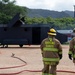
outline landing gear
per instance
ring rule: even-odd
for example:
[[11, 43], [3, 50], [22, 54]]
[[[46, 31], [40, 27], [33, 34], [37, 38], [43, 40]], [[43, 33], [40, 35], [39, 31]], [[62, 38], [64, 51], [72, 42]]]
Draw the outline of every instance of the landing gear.
[[1, 48], [8, 48], [8, 45], [1, 45]]
[[18, 45], [22, 48], [24, 46], [22, 45]]

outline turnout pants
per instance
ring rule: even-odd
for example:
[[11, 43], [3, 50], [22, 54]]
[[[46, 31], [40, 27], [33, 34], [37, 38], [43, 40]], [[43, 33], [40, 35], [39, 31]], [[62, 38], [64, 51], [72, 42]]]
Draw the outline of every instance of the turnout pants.
[[56, 75], [56, 73], [57, 65], [54, 65], [44, 64], [44, 67], [42, 71], [42, 75]]

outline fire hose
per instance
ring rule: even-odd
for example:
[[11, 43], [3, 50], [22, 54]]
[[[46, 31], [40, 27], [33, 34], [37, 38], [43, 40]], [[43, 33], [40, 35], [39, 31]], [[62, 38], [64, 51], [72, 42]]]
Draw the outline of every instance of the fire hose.
[[[16, 68], [23, 67], [27, 65], [27, 62], [18, 57], [14, 56], [16, 55], [12, 53], [12, 56], [11, 57], [18, 59], [23, 62], [24, 62], [24, 64], [19, 66], [8, 67], [0, 68], [1, 69], [7, 69]], [[0, 75], [16, 75], [26, 71], [31, 72], [42, 72], [42, 70], [23, 70], [18, 72], [12, 73], [0, 73]], [[57, 70], [57, 72], [62, 72], [67, 73], [71, 73], [75, 74], [75, 71], [69, 71], [61, 70]]]

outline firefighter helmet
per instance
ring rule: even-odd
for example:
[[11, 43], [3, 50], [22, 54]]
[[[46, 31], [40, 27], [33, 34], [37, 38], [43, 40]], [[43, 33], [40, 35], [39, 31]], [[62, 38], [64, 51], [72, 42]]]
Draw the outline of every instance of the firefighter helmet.
[[53, 28], [51, 28], [48, 33], [48, 35], [54, 35], [55, 37], [56, 33], [56, 30]]

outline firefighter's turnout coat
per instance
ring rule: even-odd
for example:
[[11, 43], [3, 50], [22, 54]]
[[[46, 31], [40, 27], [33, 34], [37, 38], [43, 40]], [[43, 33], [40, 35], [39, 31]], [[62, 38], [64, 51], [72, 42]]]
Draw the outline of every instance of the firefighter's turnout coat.
[[41, 47], [42, 57], [43, 55], [43, 60], [44, 64], [46, 64], [55, 65], [59, 63], [60, 57], [59, 59], [59, 54], [62, 54], [62, 50], [61, 43], [55, 38], [47, 38], [43, 40], [40, 47]]
[[75, 63], [75, 38], [74, 36], [70, 42], [69, 47], [69, 54], [71, 54], [73, 58], [73, 62]]

